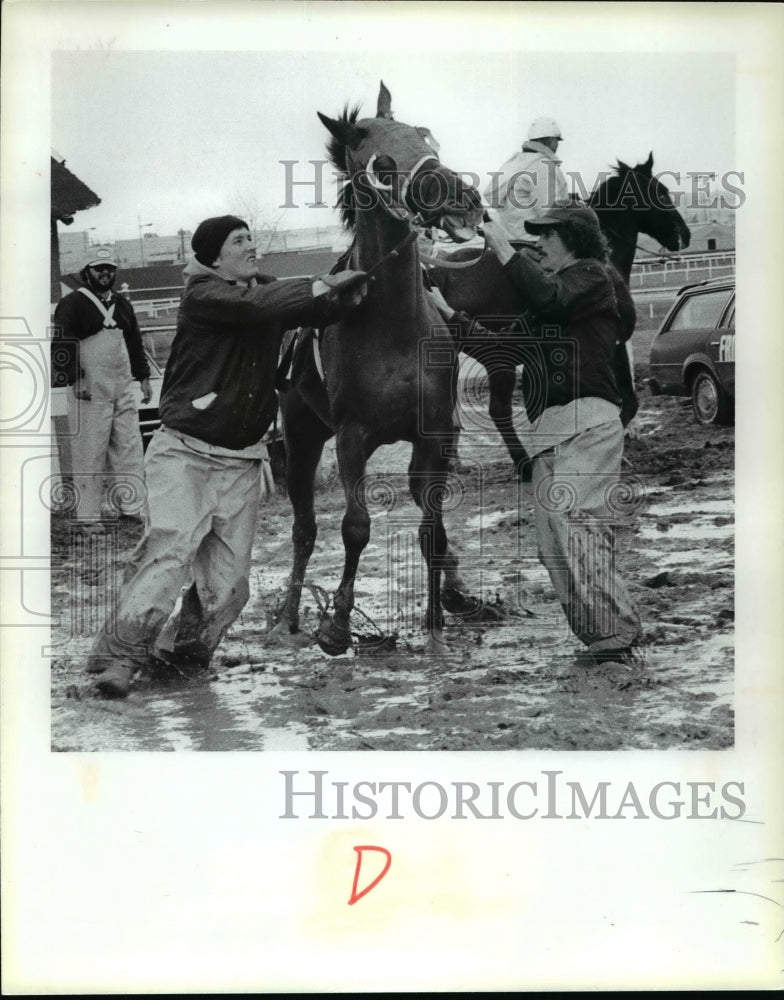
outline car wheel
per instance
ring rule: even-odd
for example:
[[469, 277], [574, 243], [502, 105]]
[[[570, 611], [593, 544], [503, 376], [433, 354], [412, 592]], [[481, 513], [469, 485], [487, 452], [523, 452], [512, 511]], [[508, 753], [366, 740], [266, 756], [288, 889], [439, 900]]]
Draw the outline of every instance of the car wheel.
[[707, 370], [701, 370], [693, 380], [691, 388], [692, 407], [696, 420], [703, 425], [732, 423], [734, 416], [734, 402], [721, 386], [711, 372]]

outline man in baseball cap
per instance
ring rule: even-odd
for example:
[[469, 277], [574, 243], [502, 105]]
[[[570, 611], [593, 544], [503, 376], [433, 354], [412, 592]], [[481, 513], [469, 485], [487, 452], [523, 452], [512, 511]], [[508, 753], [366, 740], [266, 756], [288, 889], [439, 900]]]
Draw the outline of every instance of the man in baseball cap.
[[129, 299], [113, 292], [118, 266], [112, 246], [89, 247], [79, 274], [83, 284], [58, 302], [54, 317], [55, 328], [52, 345], [52, 371], [55, 386], [69, 386], [69, 423], [74, 479], [77, 495], [75, 520], [85, 531], [100, 530], [103, 481], [109, 482], [116, 513], [139, 521], [144, 513], [144, 482], [143, 449], [138, 416], [139, 392], [133, 388], [134, 380], [140, 382], [142, 403], [151, 400], [150, 371], [139, 326]]
[[557, 205], [550, 208], [537, 218], [526, 220], [525, 225], [525, 232], [535, 236], [540, 236], [543, 229], [560, 226], [567, 226], [583, 228], [596, 234], [600, 234], [600, 224], [597, 215], [588, 205], [575, 201], [571, 201], [561, 205]]
[[[192, 235], [194, 258], [184, 270], [187, 282], [178, 312], [176, 332], [165, 369], [160, 405], [161, 426], [153, 436], [145, 458], [150, 523], [134, 555], [133, 570], [119, 596], [115, 618], [97, 636], [87, 668], [106, 697], [125, 697], [136, 669], [206, 667], [222, 637], [240, 613], [249, 596], [249, 581], [266, 447], [262, 440], [277, 410], [275, 383], [280, 346], [285, 331], [303, 325], [323, 325], [358, 305], [367, 291], [364, 272], [348, 271], [332, 276], [281, 281], [258, 272], [255, 241], [246, 222], [233, 214], [203, 219]], [[183, 587], [187, 587], [176, 620], [171, 614]]]
[[97, 246], [95, 247], [90, 247], [83, 262], [83, 267], [95, 267], [106, 266], [117, 269], [118, 265], [114, 251], [112, 246]]
[[[616, 570], [613, 497], [617, 495], [623, 448], [622, 395], [615, 372], [621, 322], [613, 280], [608, 270], [608, 248], [595, 213], [587, 206], [574, 202], [550, 207], [537, 218], [525, 220], [524, 231], [539, 238], [541, 261], [526, 250], [516, 253], [502, 225], [496, 219], [483, 224], [484, 237], [517, 290], [524, 309], [521, 349], [524, 403], [531, 427], [520, 436], [532, 461], [532, 484], [539, 558], [546, 568], [573, 632], [588, 648], [580, 655], [584, 662], [629, 660], [642, 635], [640, 619], [622, 576]], [[568, 498], [568, 503], [553, 502], [558, 495]]]
[[569, 199], [568, 185], [560, 167], [561, 162], [556, 155], [562, 136], [560, 126], [552, 117], [539, 117], [531, 124], [521, 150], [516, 153], [497, 171], [492, 174], [491, 181], [482, 193], [489, 207], [496, 210], [495, 217], [499, 219], [513, 241], [525, 241], [525, 220], [538, 218], [552, 205], [568, 203]]

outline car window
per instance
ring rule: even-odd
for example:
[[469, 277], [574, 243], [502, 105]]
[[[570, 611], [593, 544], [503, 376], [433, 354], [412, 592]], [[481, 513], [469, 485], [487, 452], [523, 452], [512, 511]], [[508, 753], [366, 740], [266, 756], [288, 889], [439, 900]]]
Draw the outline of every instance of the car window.
[[685, 298], [680, 308], [673, 318], [669, 330], [679, 330], [699, 328], [711, 328], [717, 326], [730, 295], [730, 289], [726, 289], [698, 293]]
[[727, 315], [723, 323], [724, 327], [732, 329], [734, 332], [735, 322], [735, 305], [734, 302], [728, 311]]

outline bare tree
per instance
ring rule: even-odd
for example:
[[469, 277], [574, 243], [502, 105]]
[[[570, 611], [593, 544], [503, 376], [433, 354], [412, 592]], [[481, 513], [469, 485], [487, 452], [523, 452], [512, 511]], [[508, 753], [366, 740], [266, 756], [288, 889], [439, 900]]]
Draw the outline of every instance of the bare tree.
[[[280, 213], [272, 222], [266, 221], [265, 214], [260, 206], [258, 197], [255, 193], [246, 191], [235, 191], [230, 204], [230, 210], [235, 213], [246, 221], [257, 242], [257, 250], [261, 253], [269, 252], [279, 233], [279, 227], [286, 211]], [[283, 249], [285, 249], [285, 234], [282, 233]]]
[[279, 225], [285, 214], [283, 211], [273, 222], [269, 223], [264, 222], [255, 229], [255, 233], [257, 241], [257, 249], [263, 253], [269, 252], [276, 237], [280, 237], [283, 251], [287, 249], [285, 230], [279, 231]]

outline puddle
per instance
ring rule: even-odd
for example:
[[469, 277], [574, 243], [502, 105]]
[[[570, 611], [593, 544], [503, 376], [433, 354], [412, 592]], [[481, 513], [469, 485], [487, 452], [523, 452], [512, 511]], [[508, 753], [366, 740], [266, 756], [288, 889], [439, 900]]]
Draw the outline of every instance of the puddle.
[[[662, 527], [652, 527], [648, 525], [640, 525], [636, 530], [636, 534], [641, 538], [649, 540], [664, 541], [670, 540], [679, 542], [721, 540], [734, 539], [734, 524], [722, 525], [715, 525], [708, 523], [691, 522], [686, 523], [663, 524]], [[684, 555], [686, 550], [681, 546], [680, 552]]]
[[[707, 552], [702, 548], [689, 548], [681, 547], [673, 552], [668, 553], [658, 550], [656, 556], [656, 566], [663, 569], [668, 568], [688, 566], [698, 561], [701, 572], [714, 571], [720, 569], [725, 570], [731, 575], [734, 569], [733, 565], [728, 565], [727, 558], [731, 553], [719, 547]], [[662, 539], [662, 533], [656, 532], [657, 541]]]
[[492, 512], [483, 512], [475, 516], [466, 519], [464, 523], [467, 530], [481, 530], [490, 528], [502, 521], [514, 522], [520, 517], [520, 511], [516, 508], [508, 510], [504, 510]]
[[726, 499], [711, 501], [702, 499], [695, 503], [671, 502], [650, 504], [645, 509], [643, 517], [651, 516], [655, 517], [662, 516], [685, 515], [696, 518], [707, 516], [713, 516], [734, 517], [734, 500], [730, 497]]

